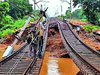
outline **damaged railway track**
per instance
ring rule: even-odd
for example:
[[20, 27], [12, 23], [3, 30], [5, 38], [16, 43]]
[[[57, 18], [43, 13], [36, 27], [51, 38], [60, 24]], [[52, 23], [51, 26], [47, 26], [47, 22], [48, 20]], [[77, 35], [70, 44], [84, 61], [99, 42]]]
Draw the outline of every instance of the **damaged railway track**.
[[76, 64], [77, 64], [80, 69], [81, 73], [84, 75], [92, 74], [95, 75], [99, 75], [100, 73], [100, 67], [99, 69], [100, 63], [99, 65], [100, 61], [99, 58], [100, 60], [100, 53], [99, 53], [96, 51], [92, 49], [85, 44], [75, 35], [71, 29], [70, 25], [67, 23], [61, 22], [60, 20], [59, 25], [59, 30], [61, 30], [61, 33], [67, 45], [67, 49], [69, 53], [69, 54], [72, 58]]
[[82, 40], [79, 39], [75, 34], [71, 28], [72, 27], [68, 24], [70, 23], [63, 23], [65, 22], [58, 20], [60, 19], [54, 18], [52, 18], [52, 22], [51, 23], [55, 25], [58, 25], [59, 30], [64, 44], [70, 56], [79, 68], [81, 73], [83, 74], [81, 75], [86, 75], [90, 74], [95, 75], [100, 75], [100, 53], [94, 50], [88, 46], [84, 43], [83, 44]]

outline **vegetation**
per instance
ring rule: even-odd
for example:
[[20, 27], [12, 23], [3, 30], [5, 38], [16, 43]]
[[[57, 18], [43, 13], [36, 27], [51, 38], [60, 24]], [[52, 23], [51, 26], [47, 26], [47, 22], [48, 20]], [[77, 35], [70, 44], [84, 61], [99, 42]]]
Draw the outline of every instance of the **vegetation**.
[[[7, 35], [11, 35], [14, 31], [16, 29], [21, 28], [24, 24], [26, 20], [28, 17], [27, 13], [28, 15], [28, 13], [25, 12], [28, 11], [33, 13], [32, 10], [32, 6], [30, 5], [29, 4], [28, 0], [7, 0], [10, 2], [0, 2], [0, 38], [4, 38], [6, 34]], [[38, 16], [35, 17], [39, 18], [39, 13], [38, 9], [36, 12], [35, 10], [35, 14], [38, 15]], [[33, 17], [31, 20], [32, 21], [34, 21]]]
[[0, 29], [3, 25], [4, 27], [4, 23], [5, 25], [6, 23], [7, 12], [9, 12], [9, 4], [6, 2], [1, 2], [0, 5]]
[[[87, 22], [87, 18], [85, 14], [84, 16], [84, 12], [83, 9], [78, 9], [73, 12], [72, 13], [71, 18], [74, 19], [81, 20], [85, 22]], [[68, 9], [66, 12], [66, 17], [69, 18], [70, 16], [69, 17], [70, 11]]]
[[89, 25], [85, 25], [84, 27], [86, 32], [89, 33], [91, 33], [93, 29], [100, 29], [100, 27], [98, 26]]
[[29, 4], [29, 0], [8, 0], [10, 5], [10, 10], [8, 14], [13, 17], [13, 18], [17, 20], [19, 18], [23, 18], [23, 16], [24, 16], [28, 13], [25, 11], [32, 12], [32, 5]]
[[80, 5], [83, 9], [84, 13], [86, 16], [89, 22], [91, 22], [91, 23], [100, 25], [100, 0], [73, 0], [74, 4], [74, 6], [78, 5], [79, 3]]

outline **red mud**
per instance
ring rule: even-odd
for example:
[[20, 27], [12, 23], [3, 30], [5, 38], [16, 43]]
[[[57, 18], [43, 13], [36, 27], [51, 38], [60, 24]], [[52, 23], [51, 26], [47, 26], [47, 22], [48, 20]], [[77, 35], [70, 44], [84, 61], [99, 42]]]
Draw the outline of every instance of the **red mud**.
[[66, 51], [64, 46], [60, 35], [58, 31], [52, 28], [50, 29], [49, 30], [48, 37], [49, 35], [47, 42], [45, 54], [42, 67], [39, 75], [47, 75], [48, 71], [48, 62], [53, 59], [54, 59], [58, 61], [59, 71], [61, 74], [62, 75], [76, 75], [77, 74], [79, 70], [72, 60], [71, 58], [58, 58], [60, 57], [68, 53], [66, 52], [68, 51]]
[[82, 25], [90, 25], [87, 23], [82, 21], [76, 20], [71, 20], [71, 23], [75, 25], [77, 24]]
[[84, 34], [80, 34], [79, 37], [82, 38], [83, 41], [85, 42], [94, 49], [99, 50], [100, 52], [100, 42], [93, 41], [96, 40], [85, 36]]
[[[49, 30], [49, 34], [47, 34], [51, 36], [48, 37], [47, 47], [46, 45], [46, 51], [48, 51], [52, 54], [48, 55], [51, 57], [60, 57], [62, 55], [66, 54], [68, 52], [66, 51], [64, 46], [60, 35], [59, 32], [55, 31], [56, 30], [52, 28], [50, 29]], [[56, 35], [52, 35], [51, 31], [52, 32], [56, 33], [54, 34]]]

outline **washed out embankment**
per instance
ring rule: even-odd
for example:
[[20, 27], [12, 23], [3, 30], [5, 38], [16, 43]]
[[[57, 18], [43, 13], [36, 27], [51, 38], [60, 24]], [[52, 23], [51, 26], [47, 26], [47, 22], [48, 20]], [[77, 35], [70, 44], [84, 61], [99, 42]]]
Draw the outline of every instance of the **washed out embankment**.
[[50, 75], [48, 73], [49, 67], [48, 67], [50, 63], [48, 63], [52, 60], [57, 60], [57, 63], [59, 67], [58, 71], [59, 69], [59, 74], [62, 75], [67, 75], [65, 74], [72, 75], [76, 75], [79, 71], [79, 70], [72, 60], [68, 54], [68, 53], [63, 44], [59, 31], [57, 27], [51, 27], [53, 28], [49, 28], [48, 34], [48, 38], [47, 42], [45, 55], [43, 63], [41, 70], [40, 75]]

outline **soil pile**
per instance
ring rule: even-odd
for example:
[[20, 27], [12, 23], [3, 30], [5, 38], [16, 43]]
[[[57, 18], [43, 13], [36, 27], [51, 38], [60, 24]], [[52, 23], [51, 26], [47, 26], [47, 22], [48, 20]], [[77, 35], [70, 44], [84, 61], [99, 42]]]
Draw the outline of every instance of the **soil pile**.
[[47, 45], [46, 50], [47, 52], [48, 50], [51, 54], [48, 56], [53, 57], [57, 57], [57, 58], [62, 56], [63, 55], [67, 53], [67, 51], [66, 51], [64, 46], [60, 35], [58, 29], [52, 28], [50, 28], [48, 32], [49, 32], [48, 35], [49, 36], [48, 39], [46, 47]]

